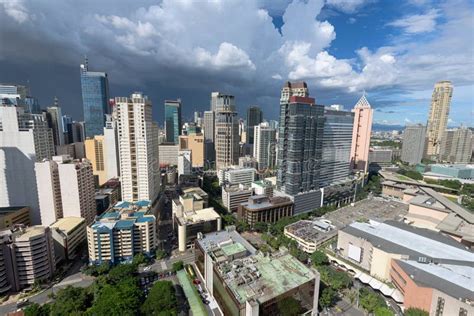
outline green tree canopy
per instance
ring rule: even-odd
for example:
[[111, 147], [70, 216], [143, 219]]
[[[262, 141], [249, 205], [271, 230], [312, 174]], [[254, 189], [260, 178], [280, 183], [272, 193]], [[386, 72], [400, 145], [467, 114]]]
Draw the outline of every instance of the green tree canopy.
[[25, 315], [26, 316], [49, 316], [51, 307], [50, 304], [38, 305], [40, 304], [34, 303], [28, 306], [23, 310]]
[[364, 288], [360, 290], [360, 299], [359, 301], [361, 306], [370, 313], [373, 313], [377, 308], [382, 307], [386, 307], [386, 304], [384, 299], [379, 295], [367, 289]]
[[427, 311], [417, 308], [408, 308], [404, 313], [405, 316], [429, 316], [429, 313]]
[[156, 315], [177, 315], [177, 300], [175, 294], [175, 290], [171, 281], [157, 281], [151, 289], [149, 293], [147, 298], [141, 308], [142, 313], [145, 315], [155, 316]]
[[77, 287], [67, 286], [66, 288], [59, 290], [55, 296], [55, 301], [51, 305], [51, 316], [70, 315], [74, 314], [79, 315], [83, 313], [91, 306], [93, 301], [93, 297], [87, 288], [81, 288]]
[[329, 260], [327, 256], [324, 252], [317, 250], [311, 255], [311, 259], [314, 265], [317, 266], [327, 265], [329, 262]]
[[301, 310], [301, 306], [299, 301], [292, 297], [286, 297], [278, 302], [278, 304], [277, 304], [280, 315], [285, 316], [295, 316], [300, 315]]
[[333, 306], [335, 304], [337, 297], [336, 292], [331, 287], [327, 287], [322, 290], [321, 295], [319, 299], [319, 303], [321, 307], [325, 308]]
[[391, 310], [386, 307], [379, 307], [377, 308], [376, 308], [374, 313], [375, 315], [376, 316], [394, 316], [394, 314]]
[[172, 267], [173, 271], [177, 272], [178, 271], [183, 269], [184, 268], [184, 264], [183, 261], [178, 261], [174, 263], [173, 263]]

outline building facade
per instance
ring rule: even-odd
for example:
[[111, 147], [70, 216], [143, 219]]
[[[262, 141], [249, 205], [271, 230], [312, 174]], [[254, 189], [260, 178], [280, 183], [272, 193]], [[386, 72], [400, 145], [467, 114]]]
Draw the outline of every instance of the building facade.
[[425, 148], [426, 138], [426, 127], [420, 123], [416, 125], [408, 125], [405, 129], [403, 135], [402, 149], [401, 158], [402, 161], [410, 164], [411, 165], [415, 165], [421, 162]]
[[324, 109], [324, 123], [322, 151], [322, 156], [320, 176], [320, 186], [323, 187], [328, 186], [338, 181], [342, 181], [348, 177], [350, 173], [350, 155], [354, 118], [354, 114], [350, 112], [328, 109]]
[[216, 169], [218, 169], [237, 164], [239, 155], [239, 135], [238, 131], [239, 127], [237, 116], [237, 112], [235, 110], [235, 98], [231, 95], [225, 95], [218, 93], [215, 96], [213, 92], [211, 103], [215, 106], [215, 139]]
[[253, 127], [254, 131], [253, 142], [253, 155], [256, 159], [258, 163], [258, 169], [263, 170], [267, 168], [273, 168], [276, 163], [276, 130], [271, 128], [267, 122], [263, 122]]
[[362, 171], [365, 173], [368, 171], [368, 159], [371, 135], [373, 111], [364, 94], [356, 104], [353, 110], [354, 114], [354, 121], [352, 137], [351, 152], [350, 158], [352, 169]]
[[117, 112], [119, 143], [120, 171], [122, 191], [122, 197], [123, 201], [154, 200], [157, 196], [160, 188], [159, 168], [158, 160], [157, 127], [152, 121], [152, 107], [151, 102], [147, 97], [142, 94], [137, 92], [128, 97], [115, 97], [115, 104]]
[[428, 158], [436, 160], [437, 156], [439, 155], [441, 138], [447, 126], [453, 89], [452, 83], [449, 81], [440, 81], [435, 84], [432, 96], [431, 103], [427, 125], [427, 141], [425, 155]]
[[293, 211], [294, 205], [290, 198], [282, 197], [269, 197], [265, 195], [256, 195], [249, 197], [248, 201], [239, 205], [237, 213], [239, 219], [242, 219], [252, 227], [254, 227], [256, 223], [262, 222], [267, 223], [274, 223], [285, 217], [289, 217], [293, 216]]
[[93, 72], [88, 70], [88, 62], [86, 58], [85, 63], [80, 65], [80, 72], [83, 107], [85, 126], [85, 138], [93, 137], [96, 135], [102, 135], [105, 119], [105, 115], [110, 112], [108, 107], [109, 93], [108, 75], [104, 72]]
[[240, 185], [238, 184], [250, 185], [255, 179], [255, 173], [256, 175], [255, 169], [251, 168], [243, 168], [234, 166], [227, 168], [218, 170], [218, 173], [217, 173], [219, 181], [219, 185], [225, 185], [223, 184], [232, 185]]
[[226, 186], [222, 186], [222, 199], [224, 206], [230, 212], [237, 212], [240, 204], [247, 202], [249, 198], [253, 195], [253, 187], [242, 185]]
[[192, 167], [197, 168], [203, 168], [205, 159], [204, 145], [204, 135], [201, 133], [197, 134], [193, 133], [185, 135], [179, 137], [179, 150], [190, 150], [192, 153]]
[[182, 125], [181, 116], [181, 100], [179, 99], [177, 100], [165, 100], [165, 125], [166, 141], [170, 143], [179, 144], [179, 135], [181, 135], [181, 129]]
[[259, 106], [249, 106], [247, 110], [247, 127], [246, 132], [247, 140], [246, 142], [251, 145], [254, 144], [254, 127], [260, 124], [263, 120], [263, 113]]
[[86, 223], [84, 218], [76, 217], [66, 217], [61, 219], [50, 225], [52, 236], [54, 242], [56, 262], [59, 262], [61, 259], [66, 260], [71, 260], [76, 259], [78, 247], [85, 243], [86, 239]]
[[54, 155], [54, 146], [52, 132], [44, 120], [42, 115], [26, 113], [23, 108], [9, 105], [0, 105], [0, 207], [17, 206], [30, 206], [32, 224], [40, 224], [38, 197], [34, 166], [35, 162], [46, 158], [49, 159]]
[[439, 159], [441, 162], [456, 163], [469, 163], [471, 160], [473, 148], [473, 136], [472, 131], [468, 128], [462, 127], [457, 129], [451, 130], [446, 130], [441, 138], [440, 145]]

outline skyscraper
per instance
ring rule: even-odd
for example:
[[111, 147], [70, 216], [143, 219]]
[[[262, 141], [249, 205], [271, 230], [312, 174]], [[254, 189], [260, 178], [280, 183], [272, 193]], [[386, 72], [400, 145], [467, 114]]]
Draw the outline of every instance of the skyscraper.
[[97, 181], [99, 186], [103, 184], [108, 180], [106, 172], [106, 165], [107, 163], [104, 156], [105, 151], [104, 136], [102, 135], [97, 135], [92, 138], [89, 138], [84, 141], [85, 151], [86, 158], [91, 162], [92, 168], [94, 176], [97, 177]]
[[108, 179], [114, 178], [118, 178], [120, 174], [120, 166], [118, 146], [118, 139], [117, 124], [116, 111], [114, 106], [113, 114], [106, 117], [106, 124], [104, 128], [104, 156], [106, 163], [106, 174]]
[[401, 158], [402, 161], [413, 165], [420, 163], [422, 159], [425, 148], [426, 138], [426, 126], [420, 124], [415, 125], [410, 125], [405, 128], [403, 135]]
[[316, 200], [320, 198], [319, 185], [319, 173], [321, 161], [324, 106], [316, 105], [314, 98], [309, 97], [307, 86], [305, 82], [292, 83], [286, 82], [281, 92], [280, 107], [279, 140], [278, 144], [277, 163], [279, 169], [277, 175], [277, 189], [293, 197], [299, 194], [311, 192], [316, 194], [305, 194], [306, 198], [298, 202], [295, 198], [295, 213], [304, 212], [319, 207], [320, 201]]
[[276, 145], [276, 130], [270, 127], [268, 122], [264, 122], [255, 126], [254, 130], [254, 134], [253, 155], [257, 159], [258, 165], [258, 169], [262, 170], [263, 169], [274, 167], [275, 163]]
[[446, 130], [450, 107], [451, 99], [453, 91], [453, 87], [450, 81], [440, 81], [435, 84], [431, 102], [430, 110], [427, 125], [427, 140], [425, 156], [430, 159], [435, 159], [439, 155], [441, 138], [445, 130]]
[[359, 170], [366, 173], [368, 169], [368, 157], [370, 144], [372, 123], [373, 110], [366, 98], [364, 94], [359, 100], [352, 111], [354, 112], [354, 120], [352, 138], [351, 151], [350, 158], [352, 169]]
[[463, 127], [456, 129], [446, 130], [441, 138], [439, 160], [443, 162], [456, 163], [469, 163], [471, 159], [472, 154], [473, 138], [472, 132], [470, 129]]
[[181, 129], [182, 125], [181, 116], [181, 98], [176, 100], [165, 100], [165, 125], [166, 141], [170, 143], [179, 144], [179, 135], [181, 135]]
[[257, 106], [250, 106], [247, 110], [247, 143], [250, 144], [254, 144], [254, 127], [259, 124], [263, 121], [263, 114], [261, 109]]
[[50, 107], [47, 107], [46, 111], [47, 113], [49, 126], [52, 129], [53, 135], [54, 146], [61, 146], [65, 144], [65, 138], [63, 124], [63, 120], [61, 108], [56, 97], [54, 100], [54, 105]]
[[204, 145], [204, 156], [206, 161], [211, 162], [215, 161], [215, 148], [214, 144], [215, 132], [215, 113], [212, 111], [205, 111], [203, 115], [203, 123]]
[[328, 109], [324, 109], [324, 128], [322, 149], [323, 147], [320, 177], [320, 185], [323, 187], [328, 186], [338, 181], [346, 179], [350, 173], [350, 157], [352, 136], [354, 120], [354, 114], [347, 111]]
[[52, 132], [45, 121], [42, 115], [26, 113], [24, 108], [10, 105], [0, 105], [0, 207], [15, 206], [30, 206], [31, 214], [32, 224], [40, 224], [38, 200], [34, 163], [53, 156], [54, 150]]
[[151, 101], [140, 92], [136, 92], [129, 97], [115, 97], [115, 104], [117, 112], [118, 124], [120, 167], [122, 195], [122, 200], [131, 202], [142, 200], [147, 200], [154, 201], [159, 191], [159, 174], [157, 134], [158, 134], [157, 127], [152, 121], [152, 108]]
[[81, 64], [81, 83], [85, 129], [85, 135], [87, 138], [92, 137], [95, 135], [102, 135], [105, 119], [105, 114], [109, 113], [108, 106], [109, 92], [108, 78], [106, 72], [93, 72], [88, 70], [88, 62], [86, 58], [85, 64]]
[[238, 163], [239, 153], [239, 136], [238, 132], [239, 124], [238, 120], [236, 116], [237, 114], [235, 110], [235, 98], [231, 95], [226, 95], [214, 92], [212, 95], [212, 103], [215, 107], [215, 142], [216, 164], [217, 169], [236, 164]]

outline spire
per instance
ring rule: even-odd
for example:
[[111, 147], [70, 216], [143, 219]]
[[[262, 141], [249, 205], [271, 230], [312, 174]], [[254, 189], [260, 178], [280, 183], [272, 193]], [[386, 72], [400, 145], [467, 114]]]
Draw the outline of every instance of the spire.
[[55, 96], [54, 99], [54, 105], [55, 107], [59, 107], [59, 104], [57, 96]]
[[86, 71], [88, 71], [88, 59], [86, 54], [84, 57], [84, 66]]
[[365, 89], [363, 93], [363, 94], [356, 104], [355, 107], [356, 108], [371, 108], [371, 106], [367, 99], [366, 98], [366, 94]]

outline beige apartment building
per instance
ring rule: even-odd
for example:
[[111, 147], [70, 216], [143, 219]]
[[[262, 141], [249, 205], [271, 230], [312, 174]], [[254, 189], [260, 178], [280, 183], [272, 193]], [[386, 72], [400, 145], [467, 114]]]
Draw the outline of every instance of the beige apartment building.
[[204, 135], [201, 133], [197, 134], [193, 133], [192, 134], [179, 136], [179, 150], [190, 150], [192, 159], [192, 168], [200, 168], [204, 167], [204, 159], [205, 161], [204, 152]]
[[76, 256], [78, 246], [86, 240], [86, 224], [84, 219], [79, 217], [65, 217], [67, 218], [62, 218], [57, 221], [50, 226], [55, 247], [56, 260], [57, 262], [62, 259], [73, 260]]
[[10, 290], [17, 291], [32, 286], [35, 282], [51, 278], [55, 270], [54, 247], [51, 232], [48, 227], [38, 226], [32, 226], [30, 227], [23, 227], [12, 230], [5, 230], [0, 232], [0, 255], [2, 260], [0, 260], [0, 277], [0, 293], [4, 293]]
[[94, 176], [98, 177], [98, 184], [99, 186], [105, 183], [108, 179], [107, 180], [106, 162], [104, 156], [104, 135], [97, 135], [91, 139], [87, 139], [84, 141], [85, 147], [85, 154], [87, 159], [91, 162]]
[[17, 225], [31, 226], [30, 213], [30, 208], [26, 206], [19, 206], [17, 207], [0, 207], [0, 229], [7, 229], [12, 228]]
[[353, 110], [354, 114], [354, 119], [352, 139], [350, 159], [352, 168], [360, 171], [367, 172], [368, 168], [368, 160], [371, 134], [373, 111], [364, 94], [359, 100]]
[[426, 146], [425, 157], [430, 158], [435, 158], [439, 155], [441, 139], [446, 129], [449, 113], [453, 88], [451, 81], [440, 81], [435, 84], [433, 92], [427, 125], [427, 142]]

